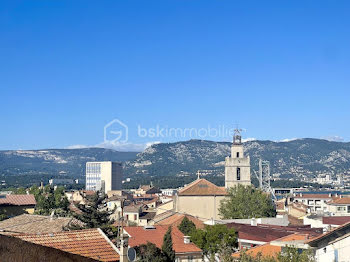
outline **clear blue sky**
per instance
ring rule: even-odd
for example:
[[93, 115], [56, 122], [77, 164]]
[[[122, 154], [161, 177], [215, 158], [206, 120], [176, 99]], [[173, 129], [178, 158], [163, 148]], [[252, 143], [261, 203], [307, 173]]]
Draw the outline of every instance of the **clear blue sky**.
[[158, 125], [177, 128], [199, 128], [223, 125], [232, 127], [237, 123], [248, 131], [242, 135], [259, 139], [279, 140], [289, 138], [338, 136], [350, 142], [350, 1], [207, 1], [203, 0], [145, 1], [52, 1], [20, 1], [10, 0], [0, 2], [0, 122], [0, 149], [20, 149], [61, 148], [73, 145], [97, 145], [103, 142], [103, 127], [116, 117], [129, 126], [129, 143], [143, 143], [155, 141], [176, 141], [175, 137], [159, 138], [141, 138], [137, 136], [137, 124], [148, 128]]

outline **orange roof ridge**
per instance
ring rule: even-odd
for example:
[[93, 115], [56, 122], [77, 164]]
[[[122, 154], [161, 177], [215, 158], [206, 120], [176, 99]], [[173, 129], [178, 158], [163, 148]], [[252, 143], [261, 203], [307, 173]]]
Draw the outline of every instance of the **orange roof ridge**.
[[180, 190], [178, 195], [227, 195], [227, 193], [225, 189], [217, 186], [214, 184], [205, 179], [197, 179], [181, 190]]

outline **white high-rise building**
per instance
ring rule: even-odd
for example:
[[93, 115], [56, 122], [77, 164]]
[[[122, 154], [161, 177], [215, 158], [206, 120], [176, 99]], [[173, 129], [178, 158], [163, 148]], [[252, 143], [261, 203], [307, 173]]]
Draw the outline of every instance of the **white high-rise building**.
[[121, 190], [122, 184], [122, 164], [117, 162], [107, 161], [100, 162], [86, 162], [86, 190], [101, 191], [107, 192], [113, 190]]
[[226, 157], [225, 162], [225, 188], [233, 187], [239, 184], [246, 186], [247, 185], [251, 185], [250, 162], [250, 158], [244, 156], [244, 150], [243, 145], [241, 139], [240, 130], [236, 129], [235, 132], [233, 143], [231, 147], [231, 157]]

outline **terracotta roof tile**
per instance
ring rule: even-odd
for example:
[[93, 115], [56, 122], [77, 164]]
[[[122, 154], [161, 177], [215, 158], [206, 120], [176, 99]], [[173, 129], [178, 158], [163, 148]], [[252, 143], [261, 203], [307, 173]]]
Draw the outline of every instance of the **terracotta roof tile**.
[[[161, 226], [157, 225], [159, 226], [154, 226], [154, 229], [146, 229], [143, 227], [125, 227], [124, 230], [130, 235], [129, 241], [129, 245], [132, 247], [138, 246], [142, 244], [146, 244], [148, 242], [154, 243], [160, 249], [163, 243], [163, 239], [165, 234], [168, 229], [168, 226]], [[172, 227], [172, 234], [173, 248], [176, 253], [200, 253], [203, 251], [197, 247], [194, 243], [184, 244], [184, 234], [176, 227]]]
[[16, 235], [15, 237], [19, 238], [26, 241], [40, 245], [54, 248], [62, 250], [70, 253], [79, 255], [95, 259], [101, 261], [119, 261], [119, 255], [116, 248], [112, 242], [108, 239], [100, 229], [96, 228], [97, 229], [90, 229], [70, 231], [55, 233], [46, 234], [22, 235]]
[[329, 196], [329, 194], [307, 194], [303, 193], [301, 194], [297, 194], [297, 195], [293, 197], [296, 198], [302, 198], [319, 199], [331, 199], [335, 196]]
[[19, 206], [26, 205], [36, 205], [36, 201], [34, 195], [30, 194], [25, 194], [19, 195], [9, 194], [4, 197], [0, 197], [0, 205], [15, 205]]
[[198, 179], [193, 182], [181, 190], [179, 191], [178, 195], [183, 196], [191, 196], [202, 195], [227, 195], [227, 193], [225, 189], [221, 187], [219, 187], [205, 179]]
[[350, 197], [341, 197], [343, 198], [338, 198], [333, 200], [330, 202], [328, 203], [331, 204], [350, 204]]
[[[263, 244], [265, 245], [258, 246], [250, 249], [246, 251], [246, 254], [249, 255], [253, 257], [255, 257], [259, 254], [260, 254], [264, 257], [276, 257], [279, 252], [281, 252], [281, 246], [276, 246], [269, 244]], [[241, 254], [240, 252], [235, 252], [237, 253], [232, 254], [233, 257], [238, 258], [239, 258]]]
[[59, 232], [63, 231], [63, 227], [67, 226], [71, 224], [77, 224], [83, 226], [83, 222], [80, 221], [74, 218], [68, 217], [55, 217], [51, 218], [50, 216], [35, 215], [23, 214], [18, 216], [1, 221], [0, 222], [0, 230], [5, 232], [30, 233], [34, 234], [39, 233], [46, 233]]
[[195, 224], [196, 228], [202, 229], [204, 228], [204, 224], [202, 221], [195, 217], [194, 216], [181, 214], [176, 213], [171, 216], [164, 219], [156, 223], [158, 225], [169, 225], [178, 227], [181, 223], [184, 218], [185, 217], [186, 217]]

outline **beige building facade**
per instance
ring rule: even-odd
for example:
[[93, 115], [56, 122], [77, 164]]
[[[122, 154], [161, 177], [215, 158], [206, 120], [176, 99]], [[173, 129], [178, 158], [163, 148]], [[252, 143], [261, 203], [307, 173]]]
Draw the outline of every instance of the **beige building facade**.
[[188, 214], [197, 218], [203, 221], [208, 220], [215, 219], [220, 219], [219, 212], [220, 202], [224, 199], [227, 194], [226, 189], [219, 187], [204, 179], [197, 179], [179, 192], [176, 196], [174, 202], [175, 211], [182, 214]]

